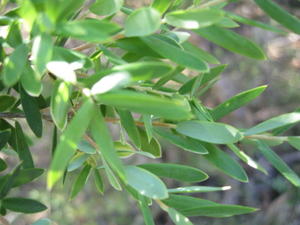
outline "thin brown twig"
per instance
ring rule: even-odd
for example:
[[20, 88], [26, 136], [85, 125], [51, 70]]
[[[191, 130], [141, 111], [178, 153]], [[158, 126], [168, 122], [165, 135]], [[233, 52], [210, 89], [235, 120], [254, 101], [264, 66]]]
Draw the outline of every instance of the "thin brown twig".
[[[25, 114], [23, 113], [0, 113], [0, 118], [14, 119], [17, 118], [26, 118]], [[152, 124], [153, 126], [171, 128], [176, 128], [176, 125], [174, 124], [166, 123], [155, 121], [153, 121]], [[120, 121], [120, 119], [119, 118], [105, 117], [105, 121], [107, 122], [114, 123], [119, 123]], [[42, 113], [42, 118], [50, 122], [54, 122], [53, 121], [50, 115], [48, 114]], [[145, 126], [144, 122], [139, 121], [135, 121], [135, 124], [138, 126]], [[69, 115], [69, 121], [72, 117], [72, 115]]]
[[85, 43], [87, 44], [83, 44], [74, 48], [72, 48], [72, 50], [77, 51], [82, 51], [88, 49], [89, 49], [95, 46], [95, 44], [91, 43]]

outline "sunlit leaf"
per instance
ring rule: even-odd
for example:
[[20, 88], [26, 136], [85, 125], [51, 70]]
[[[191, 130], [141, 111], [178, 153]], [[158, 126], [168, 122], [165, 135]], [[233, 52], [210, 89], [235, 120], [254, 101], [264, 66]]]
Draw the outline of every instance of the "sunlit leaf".
[[161, 21], [160, 20], [160, 13], [156, 10], [153, 8], [140, 8], [129, 15], [125, 22], [125, 35], [129, 37], [136, 36], [146, 36], [151, 34], [158, 30], [160, 26]]
[[155, 199], [164, 199], [168, 197], [168, 194], [167, 189], [164, 183], [157, 177], [151, 173], [144, 169], [138, 167], [132, 166], [128, 166], [125, 168], [128, 181], [128, 185], [129, 185], [136, 190], [142, 195]]

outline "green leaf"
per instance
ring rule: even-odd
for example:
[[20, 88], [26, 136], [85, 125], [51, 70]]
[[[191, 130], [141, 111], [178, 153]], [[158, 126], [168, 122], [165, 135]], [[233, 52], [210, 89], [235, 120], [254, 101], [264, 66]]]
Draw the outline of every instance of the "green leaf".
[[300, 120], [300, 113], [295, 112], [293, 113], [289, 113], [274, 117], [255, 126], [245, 131], [244, 134], [245, 136], [261, 133], [275, 129], [281, 127], [292, 124], [298, 123]]
[[220, 64], [219, 60], [209, 53], [198, 47], [187, 41], [183, 43], [182, 46], [186, 52], [188, 52], [195, 55], [195, 56], [208, 63], [215, 64]]
[[119, 11], [123, 5], [124, 1], [122, 0], [96, 0], [91, 6], [89, 10], [95, 14], [102, 16], [108, 16], [113, 14]]
[[180, 195], [170, 194], [168, 199], [163, 200], [163, 203], [170, 207], [171, 207], [179, 211], [183, 210], [184, 209], [189, 208], [192, 206], [206, 206], [217, 205], [219, 204], [212, 201], [211, 201], [199, 198], [196, 198], [184, 195]]
[[210, 192], [221, 191], [225, 191], [231, 189], [231, 187], [230, 186], [218, 187], [200, 186], [190, 186], [188, 187], [181, 187], [172, 189], [168, 189], [168, 192], [171, 193], [195, 193]]
[[196, 140], [192, 139], [189, 139], [179, 135], [166, 131], [165, 129], [156, 127], [154, 130], [157, 134], [171, 143], [183, 149], [184, 150], [192, 152], [198, 154], [207, 154], [208, 152], [201, 143]]
[[67, 171], [70, 172], [75, 170], [79, 168], [86, 162], [89, 157], [89, 155], [87, 154], [85, 154], [81, 152], [79, 153], [77, 153], [70, 161], [68, 165]]
[[67, 123], [68, 116], [68, 112], [70, 105], [70, 101], [69, 103], [71, 92], [71, 86], [70, 84], [66, 82], [62, 82], [59, 80], [57, 80], [54, 85], [51, 97], [50, 108], [50, 110], [51, 116], [55, 124], [58, 128], [62, 130], [66, 127]]
[[3, 65], [2, 78], [3, 82], [5, 86], [12, 86], [18, 82], [23, 72], [23, 68], [25, 67], [27, 61], [28, 49], [26, 45], [22, 44], [17, 47], [9, 57], [5, 58]]
[[254, 20], [238, 15], [231, 12], [226, 12], [226, 15], [230, 17], [232, 19], [238, 22], [248, 25], [258, 27], [262, 29], [267, 30], [274, 32], [276, 32], [282, 34], [287, 34], [284, 31], [274, 26], [259, 22], [259, 21]]
[[115, 172], [119, 175], [122, 180], [126, 183], [126, 178], [124, 168], [122, 163], [115, 150], [113, 141], [105, 122], [102, 114], [99, 109], [96, 109], [94, 113], [94, 114], [91, 125], [91, 132], [94, 139], [101, 151], [103, 158], [113, 170]]
[[267, 175], [268, 173], [265, 168], [255, 161], [249, 156], [244, 152], [237, 147], [237, 146], [233, 144], [229, 144], [228, 146], [235, 154], [238, 157], [244, 162], [248, 164], [251, 167], [258, 170]]
[[107, 177], [109, 182], [114, 189], [118, 191], [122, 191], [122, 188], [120, 183], [118, 179], [110, 168], [105, 161], [106, 160], [103, 160], [103, 164], [105, 171]]
[[0, 133], [0, 150], [5, 147], [5, 146], [9, 140], [11, 136], [11, 130], [7, 129], [5, 130], [1, 130]]
[[171, 6], [172, 2], [173, 1], [167, 0], [154, 0], [152, 3], [151, 7], [154, 8], [162, 14], [167, 11], [170, 6]]
[[243, 138], [243, 135], [235, 128], [231, 126], [221, 123], [217, 123], [205, 121], [200, 121], [193, 120], [189, 121], [181, 122], [177, 125], [176, 130], [177, 131], [182, 134], [201, 141], [218, 144], [229, 144], [237, 142]]
[[252, 58], [259, 60], [263, 60], [267, 59], [263, 51], [258, 45], [242, 36], [230, 30], [215, 26], [210, 26], [210, 27], [194, 30], [195, 33], [216, 44], [219, 45], [224, 48], [236, 53]]
[[242, 167], [233, 159], [227, 154], [216, 146], [215, 145], [203, 143], [203, 144], [208, 151], [210, 153], [202, 156], [224, 173], [232, 177], [233, 178], [242, 182], [248, 182], [248, 178], [246, 173]]
[[24, 169], [25, 168], [34, 168], [34, 164], [33, 161], [25, 136], [19, 123], [17, 121], [15, 124], [15, 133], [16, 149], [19, 157], [21, 161], [23, 161], [22, 165]]
[[162, 163], [158, 163], [160, 164], [142, 164], [138, 166], [140, 167], [147, 170], [152, 173], [158, 176], [163, 177], [174, 179], [179, 181], [195, 183], [193, 182], [201, 182], [207, 179], [208, 179], [208, 175], [202, 171], [198, 169], [188, 166], [176, 164]]
[[300, 150], [300, 137], [288, 137], [288, 143], [292, 146], [298, 150]]
[[61, 136], [58, 144], [55, 150], [54, 158], [51, 163], [49, 173], [48, 171], [48, 176], [47, 180], [49, 188], [52, 188], [55, 183], [61, 178], [66, 167], [69, 161], [77, 149], [77, 145], [81, 139], [89, 125], [91, 120], [94, 115], [94, 104], [91, 100], [87, 99], [80, 108], [75, 115], [67, 127], [64, 131]]
[[126, 110], [118, 110], [118, 112], [122, 126], [126, 131], [128, 135], [134, 144], [139, 148], [141, 147], [141, 141], [140, 134], [138, 130], [134, 120], [130, 112]]
[[144, 129], [140, 128], [138, 128], [140, 136], [141, 144], [140, 150], [144, 152], [149, 153], [153, 156], [157, 158], [160, 158], [162, 155], [160, 143], [153, 137], [149, 143], [149, 140], [147, 134]]
[[165, 97], [160, 97], [153, 95], [135, 92], [133, 91], [124, 90], [120, 91], [113, 91], [106, 93], [94, 96], [97, 101], [103, 104], [116, 107], [121, 109], [125, 109], [144, 114], [150, 114], [161, 117], [174, 120], [180, 120], [190, 118], [191, 114], [190, 113], [190, 109], [188, 103], [183, 99], [177, 99], [173, 98], [173, 99]]
[[168, 194], [167, 189], [164, 183], [157, 177], [148, 171], [138, 167], [132, 166], [128, 166], [125, 168], [128, 181], [128, 185], [135, 189], [136, 190], [142, 195], [155, 199], [164, 199], [168, 197]]
[[0, 159], [0, 172], [4, 171], [7, 167], [7, 165], [5, 161], [1, 158]]
[[125, 22], [125, 36], [129, 37], [136, 36], [146, 36], [151, 34], [158, 30], [160, 26], [161, 22], [160, 18], [160, 14], [156, 9], [147, 7], [145, 8], [139, 8], [129, 15]]
[[50, 35], [46, 34], [41, 34], [34, 38], [32, 49], [32, 55], [31, 55], [34, 68], [40, 78], [41, 77], [43, 76], [45, 71], [46, 71], [46, 64], [51, 61], [52, 57], [53, 49], [53, 45], [52, 38]]
[[235, 96], [227, 100], [216, 107], [210, 111], [210, 113], [214, 119], [214, 120], [218, 120], [233, 111], [240, 108], [249, 102], [256, 98], [265, 90], [267, 86], [265, 85], [259, 87], [242, 92]]
[[193, 225], [189, 219], [181, 214], [179, 212], [172, 208], [167, 208], [167, 211], [169, 215], [173, 222], [177, 225]]
[[216, 217], [218, 218], [235, 216], [236, 215], [246, 214], [251, 213], [257, 211], [257, 209], [238, 205], [225, 205], [217, 204], [219, 205], [207, 206], [191, 207], [180, 211], [182, 214], [189, 217], [194, 216]]
[[23, 41], [20, 29], [20, 22], [16, 20], [14, 21], [13, 21], [9, 28], [9, 31], [6, 37], [6, 41], [11, 47], [15, 48], [20, 45], [21, 45]]
[[209, 72], [203, 74], [202, 85], [205, 85], [211, 81], [215, 79], [226, 69], [227, 65], [225, 64], [221, 65], [220, 65], [213, 68], [211, 68]]
[[0, 190], [0, 198], [2, 199], [8, 194], [11, 189], [15, 179], [19, 174], [20, 170], [21, 170], [22, 162], [17, 166], [16, 167], [11, 174], [7, 174], [1, 177]]
[[101, 175], [98, 170], [99, 169], [93, 169], [94, 179], [95, 185], [98, 191], [102, 194], [104, 193], [104, 185]]
[[278, 5], [278, 4], [273, 1], [269, 0], [254, 0], [257, 5], [267, 14], [273, 19], [287, 28], [294, 32], [298, 34], [300, 34], [300, 21], [297, 17], [290, 14], [285, 10]]
[[297, 187], [300, 187], [300, 179], [298, 175], [278, 156], [267, 144], [262, 141], [256, 141], [258, 147], [260, 151], [264, 156], [273, 166], [273, 167], [277, 169], [279, 173], [280, 173], [289, 181], [294, 185]]
[[21, 77], [21, 82], [22, 86], [24, 89], [30, 96], [37, 97], [41, 94], [43, 88], [41, 78], [32, 68], [29, 62], [25, 65], [23, 73]]
[[90, 173], [91, 167], [90, 165], [85, 165], [83, 169], [81, 171], [76, 179], [75, 183], [73, 184], [70, 196], [71, 200], [72, 199], [82, 190], [86, 183], [88, 179]]
[[51, 220], [47, 219], [39, 219], [39, 220], [35, 222], [32, 224], [30, 225], [52, 225], [52, 224]]
[[86, 69], [92, 68], [93, 64], [90, 58], [88, 58], [85, 54], [69, 49], [61, 47], [56, 46], [53, 48], [53, 52], [52, 61], [61, 61], [66, 62], [73, 65], [73, 64], [79, 67]]
[[64, 23], [59, 26], [56, 31], [58, 35], [69, 38], [69, 37], [80, 40], [90, 42], [97, 42], [95, 43], [104, 42], [110, 40], [113, 35], [117, 34], [120, 30], [119, 26], [116, 24], [107, 21], [95, 19], [85, 19], [83, 20], [77, 20]]
[[138, 195], [139, 197], [139, 202], [138, 200], [139, 207], [142, 212], [144, 219], [145, 225], [155, 225], [151, 211], [147, 203], [147, 201], [144, 196]]
[[24, 169], [20, 170], [19, 174], [16, 176], [12, 185], [12, 187], [16, 187], [29, 183], [39, 177], [44, 173], [44, 169], [36, 168], [27, 168], [29, 169]]
[[145, 130], [148, 138], [148, 142], [152, 142], [151, 141], [153, 137], [153, 130], [152, 119], [151, 115], [145, 114], [143, 114], [142, 119], [144, 123]]
[[235, 21], [228, 17], [223, 17], [222, 20], [215, 24], [218, 26], [226, 28], [234, 28], [239, 27], [239, 24], [235, 22]]
[[182, 66], [183, 66], [203, 72], [207, 72], [209, 70], [208, 66], [205, 61], [188, 52], [183, 49], [177, 47], [164, 40], [161, 39], [159, 35], [153, 35], [148, 37], [142, 38], [143, 42], [145, 43], [153, 50], [163, 57], [171, 60], [176, 63], [177, 63]]
[[224, 14], [221, 10], [219, 10], [212, 8], [204, 8], [202, 9], [185, 10], [173, 11], [171, 12], [166, 14], [165, 19], [167, 23], [173, 26], [181, 28], [190, 29], [197, 29], [210, 26], [214, 24], [219, 22], [223, 18]]
[[38, 104], [36, 99], [30, 96], [26, 93], [22, 87], [20, 87], [19, 92], [20, 90], [21, 101], [22, 107], [25, 114], [26, 120], [31, 129], [37, 137], [41, 137], [43, 128], [42, 118]]
[[172, 67], [168, 64], [163, 62], [157, 61], [143, 61], [145, 62], [140, 62], [128, 63], [126, 64], [113, 67], [112, 70], [117, 72], [126, 71], [132, 76], [132, 81], [148, 80], [156, 78], [165, 76], [166, 75], [172, 71]]
[[37, 213], [46, 210], [47, 208], [45, 205], [37, 201], [32, 199], [20, 198], [6, 198], [2, 200], [2, 207], [3, 207], [10, 210], [15, 212], [28, 213]]
[[0, 95], [0, 112], [4, 112], [10, 109], [16, 102], [17, 101], [15, 97], [8, 95]]
[[224, 205], [216, 203], [211, 201], [193, 197], [180, 195], [175, 195], [171, 194], [169, 199], [162, 201], [168, 206], [174, 208], [185, 216], [197, 216], [220, 217], [227, 217], [237, 215], [254, 212], [257, 209], [253, 208], [236, 205]]
[[84, 152], [84, 153], [92, 155], [97, 153], [97, 151], [88, 141], [84, 140], [83, 140], [79, 142], [78, 146], [77, 146], [79, 151]]

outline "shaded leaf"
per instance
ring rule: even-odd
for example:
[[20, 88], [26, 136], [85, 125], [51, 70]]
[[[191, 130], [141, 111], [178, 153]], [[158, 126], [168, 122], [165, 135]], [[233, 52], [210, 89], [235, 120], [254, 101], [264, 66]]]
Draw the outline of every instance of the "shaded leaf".
[[188, 182], [201, 182], [207, 179], [208, 175], [204, 172], [198, 169], [188, 166], [177, 164], [163, 163], [159, 163], [161, 164], [142, 164], [138, 166], [140, 167], [147, 170], [152, 173], [158, 176], [163, 177], [174, 179], [179, 181]]
[[5, 146], [9, 140], [11, 136], [11, 131], [8, 129], [4, 130], [1, 130], [0, 133], [0, 150], [5, 147]]
[[31, 129], [37, 137], [41, 137], [43, 128], [42, 118], [38, 104], [36, 99], [26, 93], [22, 87], [20, 87], [20, 91], [21, 101], [22, 107], [25, 114], [26, 120]]
[[139, 127], [139, 132], [140, 136], [141, 144], [140, 150], [144, 152], [149, 153], [153, 156], [157, 157], [155, 158], [160, 158], [162, 154], [161, 149], [160, 143], [154, 137], [149, 141], [147, 134], [144, 129], [140, 128]]
[[45, 205], [37, 201], [32, 199], [20, 198], [6, 198], [2, 200], [2, 206], [5, 208], [15, 212], [28, 213], [37, 213], [46, 210], [47, 208]]
[[275, 129], [281, 127], [292, 124], [298, 123], [300, 120], [300, 113], [294, 112], [295, 113], [290, 113], [279, 115], [281, 116], [274, 117], [259, 124], [245, 131], [244, 130], [244, 135], [251, 135], [261, 133]]
[[201, 143], [196, 140], [192, 139], [189, 139], [179, 135], [166, 131], [165, 129], [156, 127], [154, 130], [157, 134], [165, 139], [171, 143], [183, 149], [184, 150], [192, 152], [198, 154], [207, 154], [208, 152]]
[[73, 184], [70, 196], [71, 200], [72, 199], [82, 190], [86, 183], [88, 179], [89, 173], [90, 175], [91, 166], [89, 165], [85, 165], [83, 169], [81, 171], [76, 179], [75, 183]]
[[101, 175], [98, 170], [99, 169], [93, 169], [94, 177], [94, 181], [97, 189], [102, 195], [104, 192], [104, 185]]
[[16, 176], [12, 185], [12, 187], [17, 187], [28, 183], [34, 180], [39, 177], [44, 173], [44, 169], [36, 168], [27, 168], [29, 169], [24, 169], [20, 170], [20, 171], [17, 176]]
[[227, 154], [218, 148], [217, 146], [210, 144], [203, 143], [203, 144], [206, 148], [208, 150], [209, 154], [202, 156], [214, 165], [224, 173], [232, 177], [233, 178], [242, 182], [248, 182], [248, 178], [246, 173], [244, 169], [233, 159]]
[[219, 45], [224, 48], [236, 53], [247, 56], [248, 57], [260, 60], [264, 60], [267, 58], [266, 57], [263, 51], [258, 45], [244, 37], [230, 30], [215, 26], [210, 26], [210, 27], [194, 30], [195, 33], [216, 44]]
[[156, 35], [153, 35], [148, 37], [142, 38], [143, 42], [145, 43], [153, 50], [163, 57], [171, 60], [176, 63], [177, 63], [182, 66], [185, 66], [189, 68], [204, 72], [207, 72], [209, 69], [207, 64], [198, 57], [195, 56], [195, 55], [188, 52], [183, 49], [177, 47], [164, 40], [163, 40]]
[[256, 141], [258, 147], [260, 151], [264, 156], [278, 171], [280, 173], [295, 186], [300, 187], [300, 179], [298, 175], [278, 156], [269, 146], [262, 141]]
[[259, 87], [242, 92], [235, 96], [227, 100], [216, 107], [210, 111], [210, 113], [214, 119], [214, 120], [218, 120], [222, 118], [224, 116], [235, 110], [240, 108], [249, 102], [253, 100], [259, 96], [266, 88], [267, 86], [264, 85]]
[[141, 141], [140, 134], [138, 130], [134, 120], [130, 112], [126, 110], [118, 110], [118, 114], [119, 114], [122, 126], [126, 131], [128, 135], [134, 144], [139, 148], [141, 147]]
[[300, 150], [300, 137], [288, 137], [288, 143], [292, 146], [298, 150]]
[[8, 95], [0, 95], [0, 112], [4, 112], [10, 109], [16, 102], [17, 101], [15, 97]]
[[287, 28], [294, 32], [298, 34], [300, 34], [300, 21], [297, 17], [290, 14], [285, 10], [278, 5], [278, 4], [273, 1], [269, 0], [254, 0], [257, 5], [267, 14], [273, 19]]
[[31, 153], [29, 147], [22, 129], [19, 123], [17, 122], [15, 122], [15, 133], [16, 149], [19, 157], [22, 162], [23, 160], [22, 166], [25, 168], [34, 168], [34, 165]]

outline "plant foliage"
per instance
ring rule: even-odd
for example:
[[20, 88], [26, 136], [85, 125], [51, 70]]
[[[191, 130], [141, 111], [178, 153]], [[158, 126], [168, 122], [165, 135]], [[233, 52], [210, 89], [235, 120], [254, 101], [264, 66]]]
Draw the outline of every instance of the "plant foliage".
[[[256, 5], [283, 27], [276, 27], [235, 14], [224, 8], [233, 2], [224, 0], [197, 1], [179, 0], [155, 0], [149, 5], [135, 9], [127, 7], [123, 0], [96, 0], [91, 4], [83, 0], [15, 0], [1, 0], [0, 5], [0, 26], [8, 32], [0, 38], [0, 147], [2, 151], [15, 152], [19, 159], [19, 164], [9, 172], [6, 160], [0, 158], [0, 170], [5, 172], [0, 177], [1, 214], [5, 216], [8, 211], [35, 213], [46, 209], [45, 205], [33, 199], [11, 196], [11, 190], [31, 182], [42, 174], [44, 170], [35, 167], [34, 158], [31, 154], [29, 136], [23, 122], [11, 122], [17, 118], [24, 118], [35, 136], [39, 138], [43, 136], [43, 126], [53, 126], [53, 156], [47, 172], [48, 189], [67, 178], [71, 171], [80, 170], [73, 184], [69, 197], [74, 198], [84, 187], [87, 181], [93, 179], [100, 194], [105, 194], [104, 176], [116, 191], [126, 192], [136, 200], [147, 225], [154, 225], [150, 208], [151, 204], [157, 204], [168, 213], [174, 224], [187, 225], [193, 224], [187, 217], [197, 216], [224, 217], [254, 212], [255, 208], [236, 205], [227, 205], [185, 195], [187, 193], [226, 191], [229, 187], [208, 187], [194, 185], [210, 178], [203, 168], [194, 168], [190, 166], [170, 163], [151, 163], [136, 165], [128, 165], [128, 161], [122, 159], [138, 155], [158, 160], [163, 154], [158, 139], [163, 139], [185, 151], [192, 152], [197, 157], [202, 157], [225, 175], [242, 182], [248, 182], [248, 176], [240, 163], [244, 163], [265, 173], [265, 169], [242, 149], [244, 144], [252, 144], [288, 181], [300, 188], [300, 178], [269, 146], [286, 142], [300, 150], [300, 137], [277, 136], [283, 131], [300, 121], [300, 112], [292, 112], [272, 118], [248, 129], [243, 129], [219, 122], [223, 117], [243, 106], [262, 94], [267, 86], [261, 86], [242, 92], [213, 108], [209, 108], [200, 101], [201, 97], [216, 81], [225, 68], [216, 57], [190, 42], [190, 35], [199, 36], [229, 51], [258, 60], [267, 60], [264, 50], [252, 40], [237, 33], [233, 28], [245, 24], [284, 34], [288, 32], [300, 33], [300, 20], [283, 9], [272, 0], [252, 0]], [[188, 183], [195, 186], [183, 186], [168, 188], [161, 178], [175, 179], [183, 185]], [[109, 129], [108, 123], [119, 124], [121, 137], [115, 141]], [[239, 158], [240, 162], [222, 149], [220, 145], [226, 146]], [[82, 44], [74, 48], [68, 47], [73, 39]], [[47, 218], [33, 224], [51, 224]], [[186, 70], [193, 71], [193, 76], [187, 75]], [[170, 86], [171, 81], [177, 85]]]

